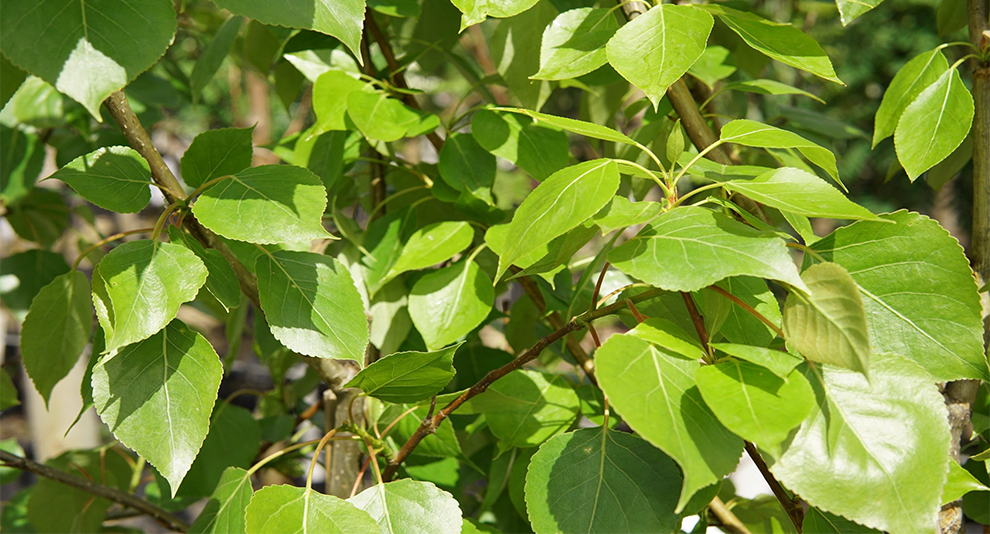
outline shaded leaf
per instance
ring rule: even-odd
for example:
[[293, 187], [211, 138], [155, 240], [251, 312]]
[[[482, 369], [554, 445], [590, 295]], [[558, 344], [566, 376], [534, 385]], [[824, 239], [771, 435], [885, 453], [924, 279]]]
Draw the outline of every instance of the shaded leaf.
[[480, 146], [472, 135], [453, 133], [447, 138], [439, 155], [438, 170], [443, 181], [457, 191], [469, 193], [475, 197], [489, 204], [493, 203], [491, 188], [494, 183], [496, 172], [496, 158]]
[[239, 282], [233, 269], [222, 253], [215, 249], [207, 249], [195, 239], [174, 226], [170, 226], [168, 230], [170, 242], [183, 245], [192, 251], [202, 260], [208, 271], [208, 276], [205, 283], [205, 288], [227, 310], [237, 307], [240, 303], [241, 292]]
[[541, 125], [531, 118], [512, 113], [504, 113], [483, 109], [476, 113], [472, 122], [472, 134], [475, 139], [484, 149], [517, 165], [540, 182], [567, 165], [569, 154], [566, 134], [558, 130]]
[[197, 60], [189, 77], [190, 92], [192, 93], [194, 102], [199, 98], [202, 92], [221, 66], [225, 58], [230, 54], [237, 36], [245, 20], [239, 16], [232, 16], [221, 25], [212, 39], [202, 52]]
[[262, 431], [259, 423], [248, 410], [218, 399], [212, 413], [209, 430], [201, 448], [175, 496], [182, 498], [198, 498], [207, 497], [223, 484], [223, 476], [229, 469], [250, 468], [258, 452], [262, 437]]
[[247, 128], [228, 128], [208, 130], [197, 135], [181, 159], [182, 180], [191, 187], [198, 187], [211, 180], [243, 171], [251, 166], [253, 151], [252, 139], [254, 126]]
[[563, 375], [558, 375], [526, 370], [521, 370], [510, 373], [494, 383], [483, 393], [470, 401], [474, 409], [483, 413], [491, 431], [499, 441], [502, 451], [512, 447], [535, 447], [555, 435], [568, 429], [576, 419], [580, 410], [579, 398]]
[[134, 213], [142, 210], [150, 200], [151, 173], [147, 163], [136, 151], [128, 147], [112, 146], [100, 148], [93, 152], [75, 159], [54, 173], [48, 178], [55, 178], [65, 182], [89, 202], [108, 210], [123, 213]]
[[55, 278], [68, 272], [69, 267], [62, 255], [47, 250], [31, 249], [5, 257], [2, 261], [2, 274], [0, 274], [0, 299], [7, 308], [19, 321], [23, 321], [30, 308], [32, 302], [41, 289], [52, 282]]
[[69, 225], [69, 216], [70, 210], [61, 194], [55, 191], [35, 187], [21, 200], [8, 208], [6, 219], [16, 234], [23, 239], [37, 243], [43, 247], [47, 248], [54, 244]]

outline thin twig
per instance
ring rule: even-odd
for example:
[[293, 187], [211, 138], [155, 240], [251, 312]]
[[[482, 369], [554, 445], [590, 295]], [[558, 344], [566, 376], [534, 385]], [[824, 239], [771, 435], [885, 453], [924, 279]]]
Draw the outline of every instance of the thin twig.
[[690, 294], [682, 291], [681, 294], [695, 328], [700, 341], [708, 357], [711, 357], [711, 349], [709, 345], [709, 337], [704, 322], [703, 318], [697, 309]]
[[709, 510], [721, 523], [720, 527], [732, 534], [751, 534], [748, 529], [721, 500], [717, 495], [709, 504]]
[[799, 534], [801, 534], [804, 517], [804, 510], [798, 501], [790, 497], [780, 483], [770, 471], [766, 463], [754, 445], [749, 442], [745, 442], [745, 449], [767, 482], [776, 497], [792, 521]]

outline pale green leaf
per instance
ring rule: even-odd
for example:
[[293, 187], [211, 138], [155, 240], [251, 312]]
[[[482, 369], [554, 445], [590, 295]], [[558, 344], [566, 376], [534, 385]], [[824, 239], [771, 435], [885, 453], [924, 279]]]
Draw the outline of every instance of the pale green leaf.
[[695, 291], [731, 276], [746, 275], [777, 280], [802, 290], [806, 288], [782, 240], [772, 234], [761, 232], [714, 211], [692, 206], [674, 208], [661, 215], [632, 239], [609, 252], [608, 259], [616, 268], [651, 285], [672, 291]]
[[106, 351], [111, 352], [124, 346], [147, 338], [164, 328], [175, 316], [181, 305], [194, 299], [206, 280], [208, 273], [206, 266], [194, 253], [184, 246], [147, 239], [125, 243], [115, 248], [101, 260], [94, 274], [94, 303], [106, 335]]
[[817, 395], [817, 405], [778, 461], [770, 469], [782, 483], [813, 506], [846, 517], [869, 527], [890, 532], [935, 532], [949, 457], [949, 429], [944, 401], [930, 375], [913, 363], [898, 356], [877, 353], [872, 360], [869, 381], [863, 374], [827, 365], [808, 367], [808, 378]]
[[296, 242], [303, 240], [333, 238], [322, 226], [322, 218], [327, 202], [326, 192], [320, 178], [307, 169], [285, 165], [265, 165], [244, 170], [228, 177], [205, 190], [193, 205], [193, 213], [202, 224], [219, 234], [230, 239], [265, 244]]
[[525, 370], [512, 372], [494, 383], [483, 393], [472, 399], [472, 407], [485, 415], [485, 419], [491, 431], [499, 441], [502, 451], [512, 447], [533, 447], [539, 445], [551, 437], [568, 429], [577, 418], [580, 410], [580, 400], [564, 375]]
[[274, 2], [267, 0], [215, 0], [218, 6], [237, 15], [242, 15], [265, 24], [313, 30], [333, 36], [345, 44], [359, 61], [361, 57], [360, 47], [365, 11], [365, 0], [303, 0], [287, 4]]
[[733, 180], [725, 183], [724, 187], [730, 191], [740, 193], [762, 204], [787, 212], [810, 217], [824, 217], [838, 219], [871, 220], [882, 220], [865, 208], [849, 200], [838, 190], [813, 174], [797, 168], [783, 167], [769, 172], [750, 180]]
[[367, 512], [378, 524], [381, 534], [460, 534], [463, 519], [457, 502], [452, 495], [436, 487], [432, 483], [407, 479], [402, 479], [385, 484], [378, 484], [361, 492], [347, 501], [360, 510]]
[[423, 269], [445, 261], [461, 252], [471, 244], [474, 236], [474, 231], [469, 223], [464, 221], [447, 221], [430, 224], [415, 231], [402, 246], [401, 252], [398, 258], [392, 266], [386, 278], [392, 278], [406, 271]]
[[780, 378], [787, 378], [791, 373], [803, 360], [789, 353], [784, 351], [755, 346], [730, 343], [713, 343], [709, 345], [715, 349], [720, 350], [730, 355], [765, 368]]
[[90, 285], [84, 274], [79, 271], [72, 271], [61, 275], [42, 289], [34, 299], [22, 326], [21, 335], [20, 354], [25, 368], [35, 387], [47, 404], [53, 387], [75, 366], [92, 333], [93, 306], [90, 297]]
[[445, 387], [456, 373], [452, 365], [454, 354], [461, 344], [457, 344], [434, 352], [401, 352], [392, 354], [376, 361], [361, 371], [344, 386], [359, 388], [368, 395], [387, 402], [398, 403], [413, 403], [432, 397]]
[[177, 27], [176, 16], [171, 0], [42, 0], [37, 2], [4, 2], [0, 11], [0, 39], [3, 43], [3, 54], [17, 66], [55, 86], [58, 90], [82, 104], [97, 120], [101, 121], [100, 105], [107, 96], [125, 86], [158, 60], [172, 42]]
[[660, 214], [662, 207], [660, 203], [651, 201], [631, 202], [625, 197], [617, 195], [600, 211], [593, 218], [594, 223], [600, 227], [603, 233], [608, 233], [614, 230], [648, 222]]
[[983, 484], [968, 471], [953, 460], [948, 463], [948, 472], [946, 485], [944, 486], [941, 499], [942, 504], [949, 503], [961, 499], [963, 495], [973, 491], [990, 491], [990, 488]]
[[636, 146], [636, 141], [621, 133], [608, 127], [584, 121], [542, 113], [522, 108], [514, 108], [504, 107], [493, 109], [527, 115], [547, 124], [587, 137], [626, 144]]
[[974, 114], [974, 100], [956, 69], [941, 74], [937, 80], [922, 91], [904, 110], [893, 133], [897, 156], [909, 178], [913, 181], [924, 172], [946, 158], [964, 141], [972, 126]]
[[[330, 49], [304, 50], [283, 54], [284, 59], [308, 80], [315, 83], [321, 75], [331, 70], [341, 70], [356, 76], [360, 73], [360, 68], [354, 57], [344, 50], [336, 48]], [[251, 38], [250, 27], [246, 37]], [[346, 92], [343, 97], [346, 101]], [[276, 78], [279, 73], [275, 72]]]
[[364, 135], [370, 139], [385, 142], [395, 141], [404, 137], [408, 128], [418, 122], [419, 116], [414, 110], [408, 107], [399, 100], [392, 98], [388, 98], [388, 94], [363, 90], [352, 90], [346, 95], [347, 109], [347, 115]]
[[872, 146], [874, 147], [881, 141], [894, 134], [897, 125], [904, 111], [917, 97], [924, 90], [937, 81], [942, 74], [948, 70], [948, 64], [940, 47], [918, 55], [906, 63], [896, 74], [885, 92], [875, 117]]
[[397, 350], [404, 341], [412, 328], [412, 322], [407, 310], [408, 304], [408, 291], [402, 279], [392, 281], [381, 288], [372, 298], [368, 312], [371, 320], [369, 341], [384, 355], [391, 354]]
[[835, 0], [839, 11], [843, 27], [849, 24], [855, 19], [879, 5], [884, 0]]
[[308, 252], [276, 251], [258, 256], [256, 267], [261, 305], [275, 338], [290, 349], [301, 354], [324, 358], [348, 359], [362, 363], [369, 336], [369, 331], [361, 297], [347, 268], [333, 257]]
[[484, 21], [486, 17], [508, 18], [527, 10], [536, 4], [539, 0], [451, 0], [454, 5], [462, 12], [460, 32], [468, 27]]
[[233, 269], [222, 253], [214, 249], [207, 249], [191, 236], [181, 231], [178, 227], [170, 226], [168, 230], [170, 242], [183, 245], [192, 251], [203, 261], [208, 271], [208, 276], [205, 285], [206, 290], [227, 310], [237, 307], [240, 303], [241, 292], [238, 280]]
[[514, 215], [507, 234], [505, 251], [500, 257], [496, 280], [514, 263], [542, 245], [567, 232], [594, 215], [610, 201], [618, 188], [620, 179], [617, 166], [611, 159], [599, 159], [585, 162], [562, 169], [548, 178], [527, 196]]
[[664, 4], [655, 6], [619, 29], [607, 44], [608, 61], [620, 75], [644, 91], [656, 108], [668, 87], [680, 78], [703, 53], [714, 22], [710, 14], [689, 5]]
[[736, 71], [735, 61], [730, 51], [722, 46], [712, 45], [714, 46], [708, 46], [699, 58], [688, 70], [690, 74], [707, 85], [708, 87], [713, 89], [718, 81], [725, 79]]
[[806, 96], [824, 104], [824, 100], [816, 95], [778, 81], [769, 79], [757, 79], [732, 82], [725, 84], [724, 89], [751, 93], [771, 95], [799, 95]]
[[189, 77], [189, 86], [194, 102], [198, 100], [203, 90], [211, 80], [219, 69], [226, 58], [230, 53], [239, 32], [245, 20], [239, 16], [231, 16], [220, 27], [213, 38], [202, 52], [197, 60]]
[[473, 136], [469, 134], [453, 133], [447, 138], [439, 155], [438, 169], [441, 179], [451, 187], [460, 192], [467, 192], [489, 204], [493, 203], [491, 188], [494, 183], [496, 172], [496, 158], [480, 146]]
[[578, 77], [593, 71], [607, 63], [606, 44], [615, 33], [619, 26], [613, 11], [609, 9], [585, 7], [566, 11], [557, 16], [543, 33], [540, 54], [540, 70], [533, 77], [537, 79], [560, 80]]
[[379, 531], [375, 521], [367, 512], [360, 510], [347, 501], [306, 488], [284, 485], [269, 485], [255, 492], [247, 506], [245, 515], [246, 533], [251, 534], [335, 534], [374, 533]]
[[409, 296], [409, 312], [414, 324], [425, 342], [428, 349], [434, 350], [454, 342], [470, 332], [487, 318], [494, 303], [494, 291], [491, 280], [480, 268], [476, 262], [463, 260], [456, 264], [428, 273], [415, 283]]
[[723, 426], [705, 403], [696, 385], [694, 375], [700, 364], [634, 335], [622, 334], [611, 336], [596, 353], [596, 377], [615, 409], [636, 432], [675, 460], [685, 476], [676, 511], [680, 512], [696, 492], [717, 482], [735, 469], [743, 448], [742, 441]]
[[151, 173], [148, 164], [138, 153], [129, 147], [112, 146], [99, 148], [95, 151], [77, 158], [64, 166], [49, 177], [61, 180], [66, 183], [89, 202], [108, 210], [123, 213], [135, 213], [146, 207], [151, 198]]
[[938, 381], [964, 378], [990, 379], [990, 374], [983, 346], [979, 296], [969, 263], [958, 241], [934, 221], [917, 213], [899, 211], [882, 217], [898, 224], [861, 222], [839, 229], [811, 246], [825, 259], [843, 265], [859, 287], [867, 317], [870, 343], [875, 351], [898, 353], [920, 364]]
[[245, 512], [253, 494], [250, 474], [243, 469], [235, 467], [228, 467], [223, 472], [217, 485], [202, 511], [190, 527], [189, 534], [232, 534], [245, 532]]
[[795, 133], [755, 121], [744, 119], [738, 119], [730, 122], [723, 126], [720, 139], [726, 142], [739, 144], [752, 147], [775, 148], [795, 148], [813, 163], [824, 169], [834, 180], [842, 185], [839, 179], [835, 156], [831, 151], [806, 139]]
[[252, 139], [254, 126], [247, 128], [228, 128], [208, 130], [196, 136], [181, 160], [182, 179], [187, 185], [196, 188], [213, 179], [238, 173], [250, 167], [253, 155]]
[[360, 91], [369, 85], [344, 71], [336, 69], [332, 69], [325, 72], [318, 77], [313, 85], [312, 100], [313, 109], [317, 117], [315, 134], [323, 133], [328, 131], [347, 130], [346, 118], [348, 98], [351, 92]]
[[169, 483], [173, 496], [197, 455], [208, 432], [210, 419], [223, 371], [218, 355], [203, 336], [192, 331], [180, 321], [175, 320], [152, 337], [101, 357], [93, 369], [93, 396], [97, 412], [116, 439], [148, 460]]
[[569, 155], [567, 135], [556, 129], [541, 125], [532, 118], [513, 113], [502, 113], [485, 109], [476, 113], [472, 122], [472, 135], [481, 146], [493, 154], [513, 162], [540, 182], [567, 165]]
[[787, 438], [791, 430], [797, 427], [811, 411], [815, 403], [815, 396], [807, 380], [799, 371], [793, 371], [785, 378], [778, 377], [767, 369], [752, 363], [735, 360], [699, 368], [695, 374], [697, 385], [705, 402], [727, 428], [744, 439], [753, 442], [777, 456], [781, 445]]
[[628, 335], [639, 338], [664, 348], [670, 354], [691, 360], [700, 360], [705, 357], [705, 351], [695, 337], [690, 334], [672, 321], [658, 317], [651, 317], [628, 332]]
[[564, 532], [654, 533], [678, 531], [680, 518], [674, 511], [680, 489], [680, 471], [671, 459], [645, 441], [635, 436], [598, 427], [585, 429], [557, 436], [543, 444], [531, 460], [526, 478], [525, 493], [528, 514], [536, 534]]

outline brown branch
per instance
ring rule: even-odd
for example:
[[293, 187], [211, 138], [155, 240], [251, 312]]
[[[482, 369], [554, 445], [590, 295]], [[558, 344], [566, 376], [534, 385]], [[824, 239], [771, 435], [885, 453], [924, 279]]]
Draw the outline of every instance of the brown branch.
[[748, 454], [754, 462], [773, 492], [776, 497], [792, 521], [797, 530], [798, 534], [802, 534], [802, 528], [805, 512], [799, 501], [789, 496], [786, 491], [775, 477], [770, 471], [766, 463], [755, 446], [749, 442], [745, 442], [745, 448]]
[[746, 311], [771, 328], [777, 335], [783, 339], [785, 337], [783, 331], [776, 325], [762, 314], [737, 297], [724, 289], [715, 285], [707, 286], [707, 289], [713, 290], [741, 307]]
[[[539, 340], [536, 344], [514, 360], [488, 373], [484, 377], [431, 417], [425, 419], [416, 431], [403, 445], [393, 459], [389, 462], [383, 475], [385, 482], [390, 481], [395, 475], [400, 465], [426, 436], [435, 432], [441, 423], [455, 410], [469, 400], [487, 390], [490, 385], [507, 374], [520, 368], [527, 363], [537, 358], [543, 350], [568, 334], [582, 329], [592, 320], [616, 313], [627, 305], [623, 302], [619, 302], [582, 315], [573, 319], [549, 335]], [[663, 290], [655, 288], [636, 295], [629, 299], [638, 302], [650, 299], [662, 294]]]
[[[0, 450], [0, 459], [4, 465], [32, 473], [84, 491], [92, 495], [106, 499], [128, 507], [151, 517], [169, 529], [180, 532], [187, 532], [190, 527], [185, 521], [163, 509], [126, 492], [101, 484], [96, 483], [37, 462]], [[64, 511], [53, 510], [52, 513], [60, 513]]]
[[706, 353], [710, 355], [709, 338], [703, 319], [691, 297], [690, 293], [682, 291], [681, 293], [682, 297], [693, 323], [700, 341]]

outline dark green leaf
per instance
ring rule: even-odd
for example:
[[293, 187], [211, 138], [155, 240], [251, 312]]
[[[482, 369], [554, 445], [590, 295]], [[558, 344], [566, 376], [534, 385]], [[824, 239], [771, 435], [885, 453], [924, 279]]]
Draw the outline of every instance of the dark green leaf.
[[232, 534], [245, 532], [245, 512], [253, 493], [250, 474], [245, 470], [235, 467], [228, 467], [223, 471], [220, 480], [203, 510], [192, 524], [189, 531], [192, 534]]
[[576, 419], [580, 410], [579, 398], [563, 375], [557, 375], [525, 370], [513, 372], [492, 384], [486, 392], [471, 400], [473, 408], [483, 413], [492, 432], [499, 440], [499, 446], [503, 450], [513, 447], [535, 447], [555, 435], [568, 429]]
[[[68, 486], [47, 478], [39, 478], [27, 502], [27, 517], [36, 531], [43, 533], [60, 533], [85, 534], [100, 531], [105, 513], [112, 503], [107, 500], [95, 497], [87, 491]], [[104, 454], [98, 450], [66, 452], [46, 462], [48, 466], [79, 477], [81, 472], [87, 474], [94, 482], [106, 485], [118, 490], [127, 491], [130, 482], [131, 470], [126, 460], [118, 454]]]
[[214, 37], [199, 56], [189, 78], [190, 88], [194, 101], [198, 99], [204, 89], [216, 73], [231, 50], [244, 21], [241, 16], [232, 16], [223, 23]]
[[21, 85], [27, 77], [27, 73], [17, 67], [5, 56], [0, 56], [0, 109], [2, 109]]
[[197, 135], [181, 159], [182, 178], [186, 184], [192, 187], [198, 187], [211, 180], [243, 171], [251, 166], [253, 151], [252, 139], [254, 126], [247, 128], [229, 128], [209, 130]]
[[[2, 146], [2, 157], [0, 157], [0, 199], [8, 206], [15, 203], [28, 195], [31, 191], [38, 178], [45, 160], [45, 153], [44, 146], [34, 134], [25, 132], [20, 129], [0, 125], [0, 146]], [[0, 61], [7, 61], [1, 55]]]
[[128, 147], [113, 146], [101, 148], [84, 156], [80, 156], [48, 177], [64, 181], [85, 199], [107, 210], [124, 213], [132, 213], [140, 211], [145, 208], [150, 200], [151, 173], [147, 163], [136, 151]]
[[475, 197], [492, 205], [493, 201], [491, 190], [496, 174], [496, 158], [481, 147], [471, 135], [454, 133], [447, 138], [439, 155], [438, 169], [442, 180], [456, 190], [469, 192]]
[[183, 245], [192, 251], [203, 261], [209, 273], [205, 285], [210, 294], [228, 310], [237, 307], [240, 303], [241, 290], [235, 272], [222, 253], [214, 249], [207, 249], [195, 239], [174, 226], [170, 226], [168, 230], [170, 242]]
[[26, 240], [35, 242], [44, 247], [51, 247], [69, 225], [69, 208], [65, 201], [58, 192], [36, 187], [25, 197], [17, 203], [9, 207], [6, 217], [7, 221], [17, 235]]
[[[7, 371], [0, 370], [0, 412], [14, 406], [20, 405], [18, 391]], [[0, 471], [0, 480], [3, 483], [10, 483], [4, 475], [4, 471]]]
[[540, 58], [536, 52], [540, 47], [541, 36], [544, 30], [558, 14], [556, 7], [549, 1], [536, 2], [532, 0], [501, 0], [495, 3], [488, 0], [468, 0], [492, 6], [510, 3], [526, 2], [533, 7], [518, 15], [499, 22], [489, 41], [489, 47], [497, 72], [510, 91], [510, 99], [529, 109], [540, 110], [552, 92], [551, 82], [531, 78], [540, 70]]
[[475, 114], [472, 124], [472, 135], [479, 144], [491, 153], [513, 162], [537, 180], [542, 181], [555, 172], [567, 165], [569, 153], [566, 134], [556, 129], [543, 126], [533, 119], [513, 113], [502, 113], [485, 109]]
[[237, 468], [249, 468], [258, 452], [262, 436], [260, 424], [255, 420], [250, 411], [218, 399], [211, 418], [209, 431], [196, 458], [182, 482], [176, 497], [185, 498], [189, 497], [196, 498], [207, 497], [223, 484], [222, 476], [227, 470]]
[[879, 5], [884, 0], [836, 0], [843, 26], [850, 24], [855, 19]]
[[31, 305], [32, 301], [41, 289], [52, 282], [56, 277], [69, 271], [69, 266], [60, 254], [44, 250], [34, 249], [17, 253], [3, 258], [0, 279], [0, 299], [7, 308], [19, 321], [23, 321]]

